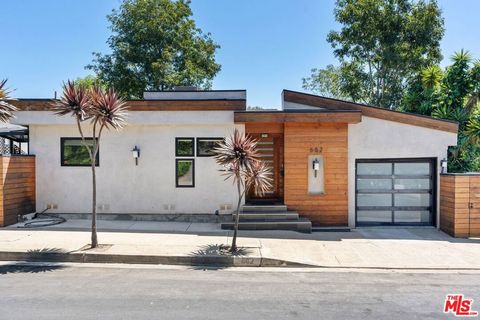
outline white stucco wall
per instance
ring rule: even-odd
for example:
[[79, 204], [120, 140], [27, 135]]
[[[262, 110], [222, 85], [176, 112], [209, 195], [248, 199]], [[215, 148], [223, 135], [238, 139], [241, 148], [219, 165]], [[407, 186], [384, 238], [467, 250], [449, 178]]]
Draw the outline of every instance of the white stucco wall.
[[[231, 181], [224, 181], [213, 158], [209, 157], [195, 157], [195, 188], [175, 188], [175, 137], [223, 137], [234, 131], [233, 112], [224, 111], [148, 112], [130, 112], [129, 125], [119, 132], [105, 132], [100, 143], [100, 165], [97, 169], [97, 202], [100, 212], [123, 213], [213, 213], [223, 205], [236, 203], [236, 193]], [[15, 123], [30, 125], [30, 152], [36, 155], [36, 172], [37, 210], [43, 210], [47, 204], [58, 204], [58, 209], [50, 211], [61, 213], [86, 213], [91, 211], [91, 169], [87, 167], [61, 167], [60, 162], [60, 137], [78, 137], [77, 129], [71, 117], [58, 117], [49, 112], [18, 112]], [[136, 144], [141, 150], [138, 167], [136, 166], [131, 151]], [[171, 211], [167, 210], [166, 205], [175, 205], [175, 210]]]
[[[457, 141], [457, 134], [431, 129], [384, 120], [363, 116], [361, 122], [357, 124], [350, 124], [348, 128], [348, 192], [349, 214], [349, 227], [355, 227], [355, 159], [364, 159], [401, 158], [437, 158], [437, 195], [439, 194], [439, 182], [438, 174], [441, 170], [440, 161], [447, 156], [447, 150], [448, 146], [456, 145]], [[439, 221], [439, 199], [437, 196], [437, 222]]]

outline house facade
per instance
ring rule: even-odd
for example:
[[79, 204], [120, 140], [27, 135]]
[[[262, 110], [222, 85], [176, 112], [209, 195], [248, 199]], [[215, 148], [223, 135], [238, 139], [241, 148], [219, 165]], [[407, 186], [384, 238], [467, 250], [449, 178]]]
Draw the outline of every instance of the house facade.
[[[456, 144], [458, 127], [456, 123], [286, 90], [282, 94], [282, 109], [277, 111], [247, 111], [245, 90], [193, 91], [146, 92], [142, 100], [127, 101], [130, 109], [127, 127], [118, 132], [105, 132], [100, 143], [97, 172], [98, 212], [106, 214], [195, 215], [230, 214], [237, 200], [232, 181], [225, 180], [211, 155], [211, 147], [237, 128], [257, 138], [260, 157], [272, 168], [273, 185], [267, 194], [260, 198], [250, 193], [245, 201], [256, 204], [282, 204], [311, 220], [314, 226], [409, 225], [438, 225], [439, 200], [438, 196], [441, 161], [447, 158], [447, 148]], [[86, 213], [90, 212], [91, 188], [90, 172], [73, 117], [57, 117], [52, 110], [52, 100], [20, 99], [14, 102], [19, 109], [13, 123], [28, 127], [29, 153], [36, 155], [36, 200], [37, 212], [49, 207], [52, 213]]]

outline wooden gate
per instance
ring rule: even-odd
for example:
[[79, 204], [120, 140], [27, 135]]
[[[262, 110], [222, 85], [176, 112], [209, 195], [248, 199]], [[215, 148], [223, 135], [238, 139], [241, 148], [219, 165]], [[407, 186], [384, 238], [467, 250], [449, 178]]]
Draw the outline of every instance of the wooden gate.
[[476, 237], [480, 236], [480, 174], [471, 173], [467, 174], [442, 174], [440, 180], [440, 229], [455, 237]]
[[17, 222], [17, 216], [35, 212], [35, 156], [0, 156], [0, 170], [1, 174], [0, 185], [0, 227], [10, 225]]

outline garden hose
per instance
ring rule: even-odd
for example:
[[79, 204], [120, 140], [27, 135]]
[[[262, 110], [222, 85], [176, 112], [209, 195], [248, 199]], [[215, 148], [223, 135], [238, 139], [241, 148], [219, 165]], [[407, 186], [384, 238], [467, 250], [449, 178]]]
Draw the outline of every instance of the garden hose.
[[35, 213], [35, 214], [32, 220], [27, 222], [20, 226], [17, 226], [17, 228], [30, 228], [43, 227], [50, 226], [62, 223], [66, 221], [66, 219], [57, 215], [45, 212], [49, 209], [46, 209], [39, 213]]

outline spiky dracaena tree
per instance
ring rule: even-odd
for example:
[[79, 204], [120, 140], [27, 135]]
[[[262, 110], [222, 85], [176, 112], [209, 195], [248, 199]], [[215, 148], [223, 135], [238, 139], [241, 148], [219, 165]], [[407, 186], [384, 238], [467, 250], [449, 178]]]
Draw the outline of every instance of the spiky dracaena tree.
[[17, 108], [7, 101], [10, 99], [10, 93], [11, 93], [6, 87], [7, 79], [2, 79], [4, 80], [0, 80], [0, 122], [7, 122], [12, 118], [14, 117], [13, 112], [17, 110]]
[[271, 181], [272, 181], [270, 169], [263, 162], [259, 160], [256, 148], [257, 146], [257, 141], [239, 130], [235, 129], [232, 135], [228, 137], [214, 149], [214, 157], [217, 163], [223, 168], [222, 170], [227, 179], [232, 178], [237, 188], [238, 196], [238, 200], [236, 210], [234, 228], [234, 233], [230, 250], [232, 253], [237, 250], [236, 240], [237, 240], [240, 207], [245, 194], [251, 190], [258, 195], [263, 195], [272, 186]]
[[[83, 146], [87, 149], [91, 163], [92, 181], [92, 225], [91, 248], [98, 247], [98, 242], [96, 228], [96, 158], [98, 153], [101, 136], [104, 129], [113, 129], [118, 130], [126, 126], [127, 107], [125, 103], [117, 94], [113, 89], [105, 90], [97, 86], [88, 89], [83, 86], [78, 86], [72, 81], [68, 81], [63, 87], [63, 94], [60, 103], [55, 106], [56, 114], [60, 116], [70, 115], [75, 118], [78, 130], [82, 140]], [[82, 125], [83, 121], [90, 120], [91, 135], [87, 135]], [[92, 138], [92, 143], [88, 144], [85, 137]]]

